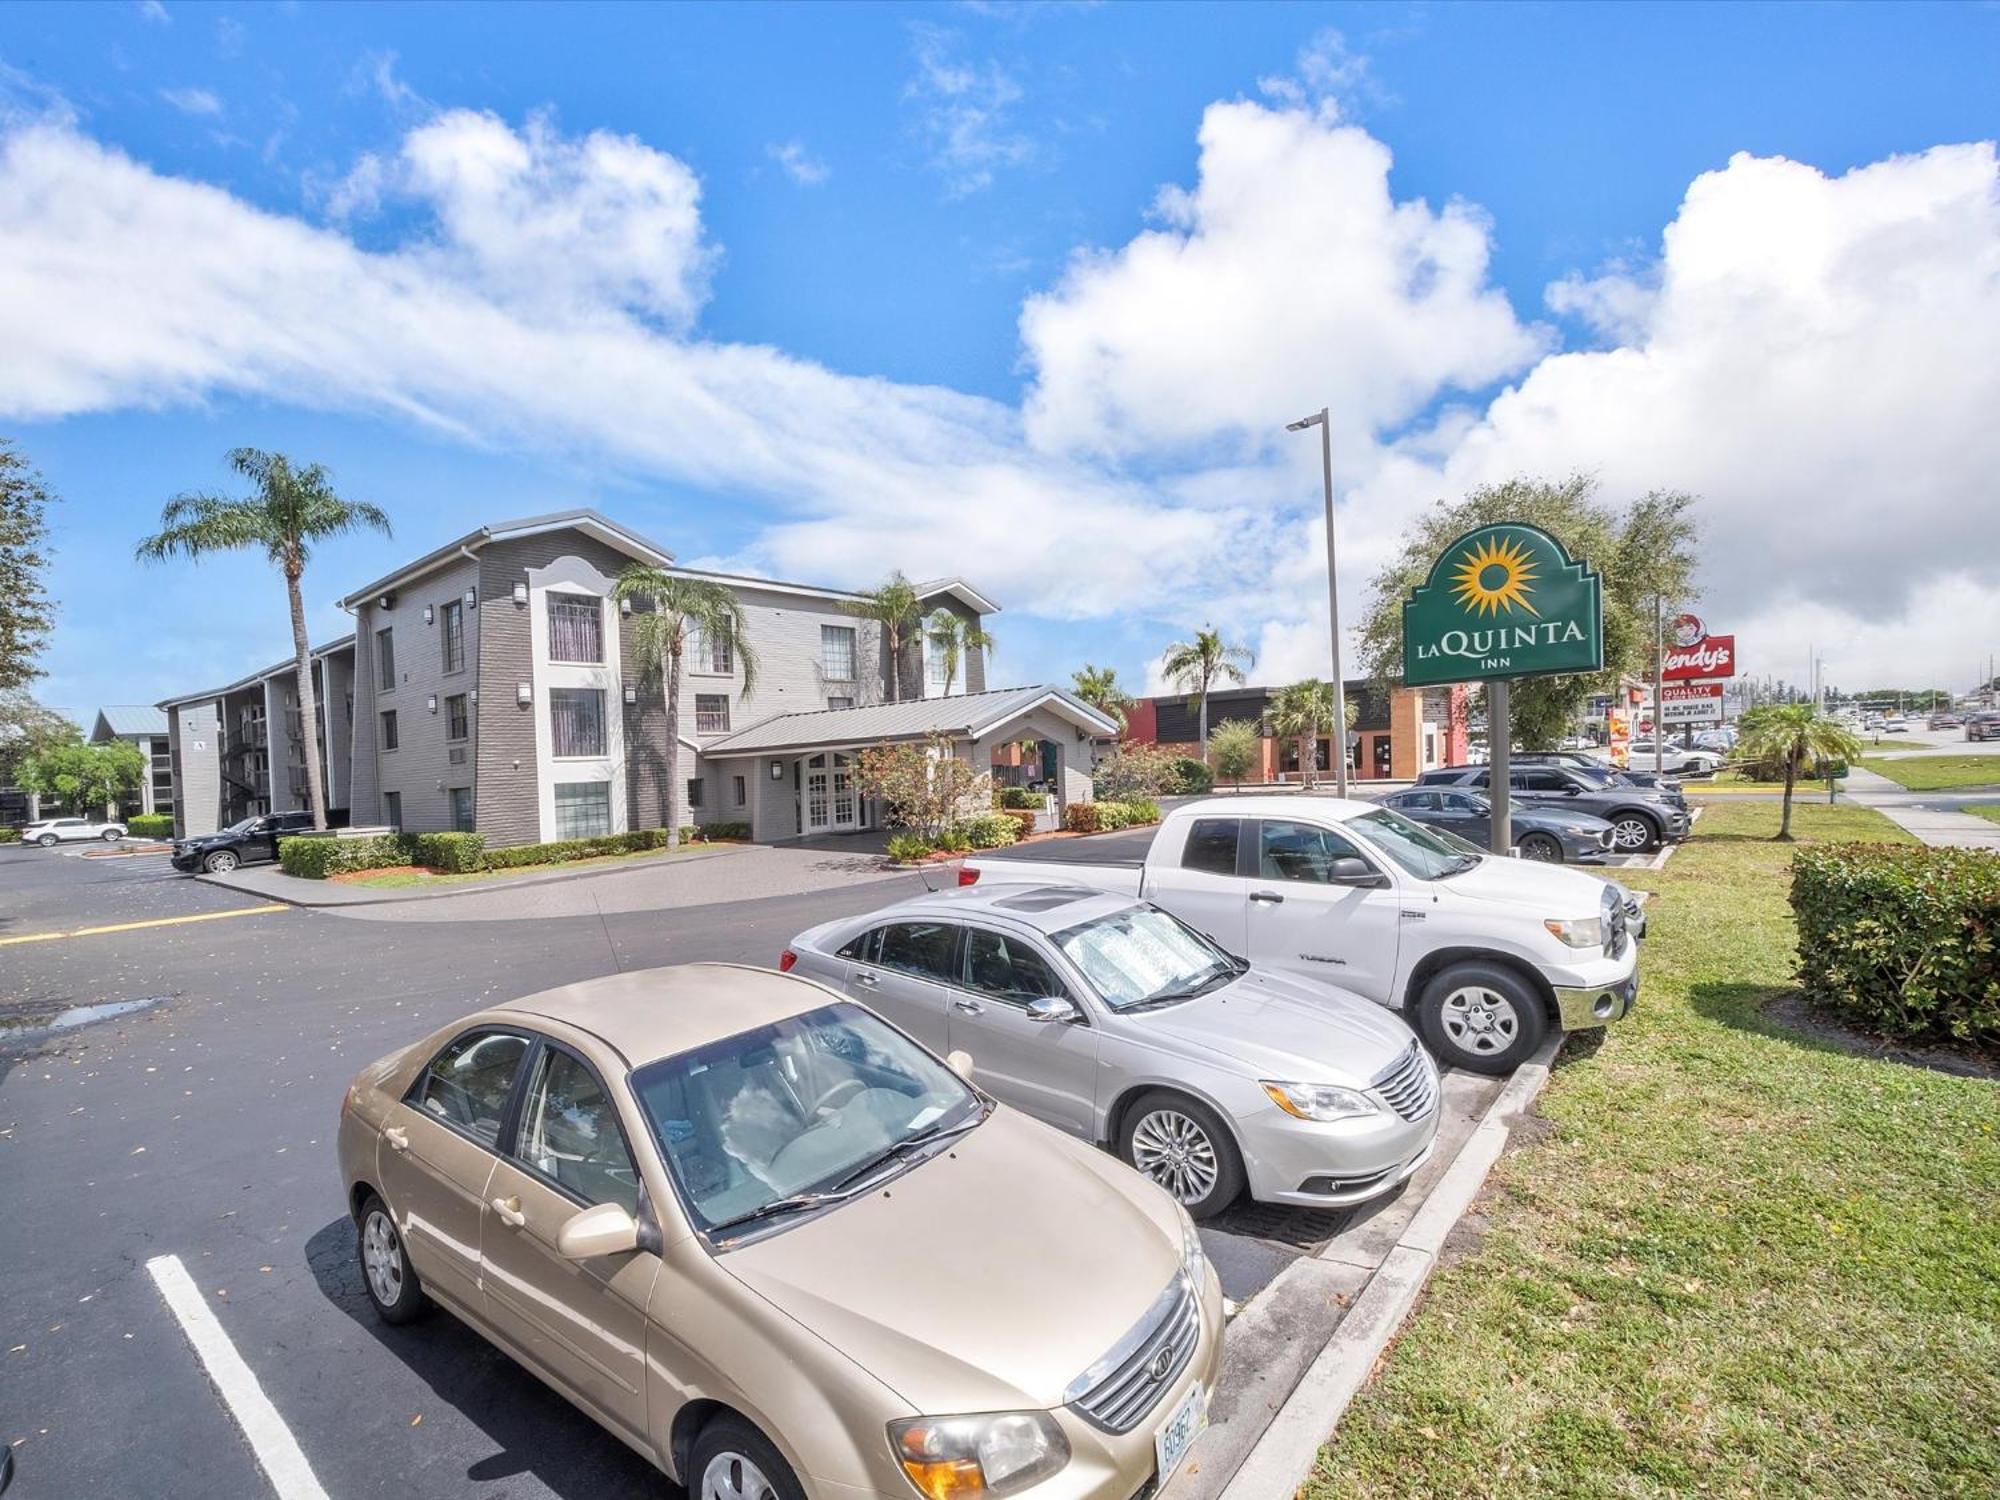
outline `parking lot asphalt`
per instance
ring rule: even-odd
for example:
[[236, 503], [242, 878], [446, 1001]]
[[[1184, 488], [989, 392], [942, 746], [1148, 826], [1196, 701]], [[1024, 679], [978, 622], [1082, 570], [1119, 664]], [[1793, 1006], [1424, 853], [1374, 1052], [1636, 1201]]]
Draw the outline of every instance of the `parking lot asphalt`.
[[[331, 914], [275, 906], [175, 874], [159, 855], [87, 860], [59, 851], [0, 849], [0, 942], [0, 968], [0, 1263], [9, 1269], [0, 1320], [0, 1438], [17, 1445], [23, 1497], [252, 1496], [271, 1492], [144, 1266], [156, 1256], [177, 1256], [332, 1497], [385, 1494], [599, 1497], [664, 1493], [654, 1471], [483, 1342], [442, 1315], [402, 1330], [378, 1325], [360, 1289], [331, 1148], [342, 1089], [358, 1067], [460, 1013], [562, 983], [620, 970], [704, 959], [770, 964], [791, 934], [816, 921], [871, 910], [924, 888], [922, 876], [675, 911], [597, 913], [504, 924], [448, 920], [362, 924]], [[1244, 1299], [1358, 1217], [1241, 1206], [1204, 1234], [1229, 1294]], [[131, 1008], [56, 1032], [48, 1025], [98, 1006]]]

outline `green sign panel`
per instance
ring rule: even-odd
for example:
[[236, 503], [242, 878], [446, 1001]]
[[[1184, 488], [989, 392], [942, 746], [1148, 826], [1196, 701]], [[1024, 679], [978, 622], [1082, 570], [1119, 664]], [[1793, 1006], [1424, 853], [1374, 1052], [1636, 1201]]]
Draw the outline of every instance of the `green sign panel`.
[[1602, 670], [1604, 649], [1601, 578], [1585, 564], [1571, 559], [1559, 541], [1534, 526], [1503, 522], [1478, 529], [1444, 548], [1426, 581], [1404, 602], [1404, 683], [1411, 686]]

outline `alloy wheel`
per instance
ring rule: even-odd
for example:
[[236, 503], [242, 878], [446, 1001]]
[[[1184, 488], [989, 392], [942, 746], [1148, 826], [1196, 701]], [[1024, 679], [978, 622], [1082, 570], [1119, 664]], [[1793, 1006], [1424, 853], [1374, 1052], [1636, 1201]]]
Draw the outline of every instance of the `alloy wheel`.
[[1653, 840], [1652, 828], [1644, 819], [1637, 817], [1625, 817], [1614, 822], [1614, 843], [1621, 849], [1629, 851], [1644, 850]]
[[1215, 1191], [1219, 1168], [1215, 1146], [1199, 1123], [1178, 1110], [1156, 1109], [1143, 1117], [1133, 1131], [1131, 1146], [1134, 1167], [1169, 1192], [1184, 1206], [1200, 1203]]
[[724, 1451], [712, 1458], [702, 1476], [698, 1500], [776, 1500], [777, 1491], [770, 1481], [750, 1458], [740, 1453]]
[[1440, 1024], [1450, 1042], [1471, 1056], [1489, 1056], [1503, 1052], [1513, 1045], [1520, 1033], [1520, 1018], [1511, 1001], [1500, 993], [1484, 986], [1473, 985], [1455, 989], [1444, 998], [1440, 1014]]
[[232, 852], [225, 850], [209, 856], [206, 867], [210, 873], [227, 873], [238, 867], [238, 857]]
[[402, 1295], [403, 1283], [402, 1257], [395, 1229], [386, 1212], [378, 1208], [367, 1215], [362, 1234], [362, 1256], [364, 1271], [376, 1300], [384, 1306], [394, 1306]]
[[1545, 836], [1531, 836], [1521, 842], [1521, 857], [1527, 860], [1538, 862], [1561, 862], [1561, 847]]

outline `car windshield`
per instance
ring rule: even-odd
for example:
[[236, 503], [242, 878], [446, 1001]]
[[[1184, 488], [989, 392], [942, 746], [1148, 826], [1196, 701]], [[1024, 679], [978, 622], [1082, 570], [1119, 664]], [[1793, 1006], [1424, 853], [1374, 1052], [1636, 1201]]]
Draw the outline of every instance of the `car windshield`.
[[1087, 921], [1054, 934], [1054, 942], [1089, 981], [1105, 1004], [1117, 1011], [1131, 1011], [1191, 999], [1240, 975], [1248, 966], [1166, 912], [1150, 905], [1138, 905]]
[[636, 1069], [631, 1083], [688, 1212], [700, 1229], [715, 1231], [839, 1200], [854, 1181], [882, 1176], [870, 1169], [898, 1161], [920, 1141], [958, 1132], [982, 1120], [986, 1106], [948, 1067], [898, 1031], [860, 1008], [843, 1001], [757, 1028]]
[[1464, 872], [1479, 863], [1479, 856], [1471, 853], [1464, 840], [1450, 839], [1387, 808], [1376, 808], [1342, 824], [1343, 829], [1356, 834], [1411, 875], [1426, 880], [1446, 878]]

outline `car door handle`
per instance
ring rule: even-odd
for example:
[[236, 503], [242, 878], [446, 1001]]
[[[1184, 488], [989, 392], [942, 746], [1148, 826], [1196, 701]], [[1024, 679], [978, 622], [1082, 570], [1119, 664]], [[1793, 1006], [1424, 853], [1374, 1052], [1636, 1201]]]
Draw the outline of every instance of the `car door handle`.
[[394, 1150], [398, 1152], [404, 1152], [409, 1149], [410, 1143], [407, 1131], [399, 1127], [387, 1127], [382, 1133], [384, 1141]]
[[854, 983], [866, 988], [875, 988], [879, 984], [876, 976], [866, 973], [854, 976]]
[[953, 1008], [965, 1014], [974, 1015], [983, 1013], [984, 1007], [976, 1001], [965, 999], [953, 999]]
[[1284, 897], [1278, 893], [1265, 891], [1251, 892], [1248, 899], [1253, 902], [1272, 904], [1282, 904]]
[[491, 1205], [502, 1222], [510, 1228], [519, 1228], [525, 1223], [526, 1215], [521, 1209], [519, 1197], [503, 1198], [496, 1197], [491, 1200]]

